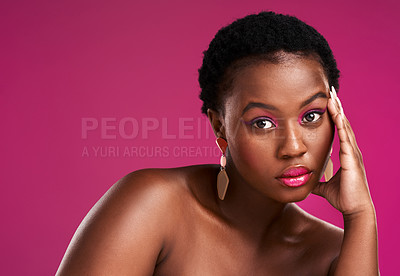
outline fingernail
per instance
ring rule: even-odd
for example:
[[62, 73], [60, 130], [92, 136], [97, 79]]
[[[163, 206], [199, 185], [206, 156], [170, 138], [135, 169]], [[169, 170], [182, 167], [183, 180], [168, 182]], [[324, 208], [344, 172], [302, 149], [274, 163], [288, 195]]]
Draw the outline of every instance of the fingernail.
[[341, 102], [339, 98], [337, 98], [337, 100], [339, 104], [340, 109], [340, 113], [343, 113], [343, 108]]
[[332, 86], [332, 90], [334, 95], [334, 97], [338, 102], [338, 98], [337, 93], [334, 87], [335, 86]]
[[334, 97], [332, 91], [329, 91], [330, 95], [330, 97], [333, 101]]
[[343, 113], [343, 108], [341, 103], [337, 95], [337, 93], [333, 85], [331, 88], [335, 97], [335, 98], [338, 103], [340, 109], [339, 112], [342, 113]]
[[331, 89], [335, 96], [337, 97], [337, 93], [334, 87], [335, 86], [331, 86]]

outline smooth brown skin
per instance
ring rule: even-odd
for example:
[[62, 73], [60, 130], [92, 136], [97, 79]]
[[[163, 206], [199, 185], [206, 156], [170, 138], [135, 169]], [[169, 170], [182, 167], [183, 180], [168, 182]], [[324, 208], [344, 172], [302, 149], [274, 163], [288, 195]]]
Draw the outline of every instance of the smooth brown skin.
[[[84, 219], [74, 236], [60, 265], [57, 275], [293, 275], [378, 275], [376, 220], [373, 205], [370, 197], [361, 156], [349, 123], [340, 108], [339, 101], [330, 97], [328, 82], [320, 64], [312, 58], [298, 58], [288, 54], [289, 59], [279, 64], [265, 63], [244, 68], [235, 78], [232, 94], [225, 100], [225, 116], [209, 109], [209, 118], [216, 135], [228, 140], [227, 171], [230, 181], [225, 200], [221, 201], [217, 196], [216, 183], [219, 165], [200, 165], [168, 169], [148, 169], [132, 172], [116, 183], [99, 201]], [[312, 192], [323, 196], [337, 209], [343, 213], [345, 231], [308, 214], [293, 203], [304, 199]], [[285, 186], [276, 179], [289, 165], [306, 165], [313, 173], [311, 179], [303, 186], [295, 188]], [[331, 149], [334, 131], [336, 123], [341, 144], [340, 160], [342, 167], [328, 183], [319, 182]], [[242, 123], [267, 114], [265, 108], [250, 108], [242, 117], [243, 110], [250, 101], [273, 105], [277, 110], [267, 112], [276, 118], [279, 126], [267, 131]], [[316, 108], [324, 109], [328, 104], [328, 109], [317, 122], [305, 124], [298, 122], [298, 118], [305, 111]], [[302, 108], [300, 104], [318, 92], [323, 92], [324, 97], [318, 97]]]

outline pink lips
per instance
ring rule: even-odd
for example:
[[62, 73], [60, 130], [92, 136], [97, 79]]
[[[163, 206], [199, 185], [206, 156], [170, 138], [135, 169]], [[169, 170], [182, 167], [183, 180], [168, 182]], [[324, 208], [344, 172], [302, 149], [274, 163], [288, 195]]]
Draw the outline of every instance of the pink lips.
[[312, 172], [306, 167], [302, 166], [293, 166], [295, 167], [290, 167], [283, 172], [282, 175], [277, 178], [280, 182], [287, 186], [292, 187], [298, 187], [303, 185], [308, 181], [311, 176]]

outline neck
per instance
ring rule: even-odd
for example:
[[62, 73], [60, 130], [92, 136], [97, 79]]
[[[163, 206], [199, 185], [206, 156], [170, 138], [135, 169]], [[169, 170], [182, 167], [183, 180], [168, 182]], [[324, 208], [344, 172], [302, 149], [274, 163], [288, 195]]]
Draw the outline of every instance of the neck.
[[233, 227], [255, 239], [259, 240], [269, 232], [272, 227], [282, 222], [282, 219], [285, 212], [291, 204], [283, 203], [275, 201], [267, 197], [256, 190], [250, 185], [244, 181], [234, 166], [232, 162], [228, 162], [226, 169], [229, 177], [229, 184], [227, 193], [225, 199], [222, 201], [218, 199], [221, 212], [224, 217]]

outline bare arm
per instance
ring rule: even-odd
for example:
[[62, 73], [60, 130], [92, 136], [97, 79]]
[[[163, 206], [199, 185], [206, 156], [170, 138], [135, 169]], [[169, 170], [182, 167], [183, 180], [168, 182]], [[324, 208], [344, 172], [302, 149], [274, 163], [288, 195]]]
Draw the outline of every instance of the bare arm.
[[341, 167], [332, 179], [326, 182], [322, 182], [315, 188], [314, 193], [324, 197], [337, 209], [343, 214], [344, 222], [344, 235], [340, 252], [338, 256], [331, 264], [329, 275], [349, 275], [353, 276], [362, 275], [379, 275], [378, 258], [378, 245], [376, 216], [375, 211], [369, 191], [362, 155], [357, 145], [354, 133], [349, 122], [344, 114], [341, 103], [334, 92], [328, 102], [328, 109], [337, 128], [340, 142], [340, 149], [339, 156]]
[[333, 264], [330, 275], [379, 275], [378, 260], [377, 251], [378, 253], [376, 216], [373, 208], [369, 210], [348, 216], [344, 215], [344, 237], [340, 254]]
[[130, 174], [119, 181], [97, 202], [84, 219], [74, 235], [57, 272], [56, 276], [68, 275], [152, 275], [157, 262], [163, 255], [163, 245], [165, 245], [167, 232], [169, 228], [165, 205], [168, 200], [168, 192], [165, 192], [162, 184], [155, 184], [160, 180], [150, 173], [139, 171]]

